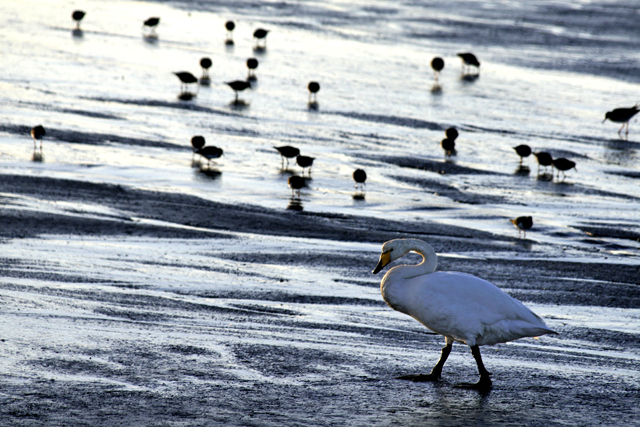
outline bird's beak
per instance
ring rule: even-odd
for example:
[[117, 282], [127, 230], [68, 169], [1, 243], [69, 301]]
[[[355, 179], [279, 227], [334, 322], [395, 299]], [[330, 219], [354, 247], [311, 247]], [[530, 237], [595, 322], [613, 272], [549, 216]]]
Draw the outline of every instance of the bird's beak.
[[603, 123], [607, 120], [606, 116], [602, 123]]
[[371, 273], [376, 274], [382, 270], [385, 266], [391, 262], [390, 255], [390, 251], [388, 251], [381, 254], [379, 261], [376, 267], [373, 271], [374, 272]]

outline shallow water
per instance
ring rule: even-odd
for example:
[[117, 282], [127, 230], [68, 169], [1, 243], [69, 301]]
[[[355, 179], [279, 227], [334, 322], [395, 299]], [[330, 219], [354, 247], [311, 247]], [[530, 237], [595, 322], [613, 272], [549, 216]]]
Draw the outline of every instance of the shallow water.
[[[0, 318], [7, 345], [0, 360], [5, 381], [22, 384], [39, 377], [133, 392], [181, 396], [192, 379], [202, 386], [225, 388], [231, 402], [244, 400], [243, 387], [291, 397], [310, 386], [319, 394], [317, 425], [342, 425], [351, 408], [339, 398], [376, 402], [384, 415], [361, 408], [353, 425], [423, 423], [459, 424], [466, 414], [480, 423], [507, 419], [522, 426], [522, 419], [509, 417], [537, 391], [554, 391], [533, 399], [547, 409], [530, 409], [528, 420], [609, 423], [616, 407], [602, 402], [602, 392], [624, 382], [627, 391], [617, 390], [623, 421], [638, 414], [628, 395], [640, 388], [638, 332], [640, 317], [635, 270], [640, 264], [640, 129], [634, 117], [627, 139], [617, 136], [618, 124], [602, 121], [606, 111], [638, 103], [640, 56], [636, 48], [639, 9], [631, 2], [558, 1], [465, 2], [272, 2], [254, 1], [82, 2], [0, 2], [3, 73], [0, 77], [0, 197], [3, 215], [67, 216], [91, 227], [91, 221], [113, 221], [114, 232], [104, 225], [95, 233], [45, 232], [3, 228], [1, 290], [6, 316]], [[464, 397], [455, 390], [411, 388], [387, 381], [396, 374], [423, 368], [426, 342], [430, 361], [437, 356], [442, 339], [427, 335], [420, 324], [386, 307], [379, 296], [378, 277], [370, 275], [382, 242], [336, 236], [310, 239], [295, 232], [205, 226], [193, 215], [181, 223], [179, 209], [163, 215], [97, 197], [73, 196], [79, 187], [61, 180], [92, 182], [116, 199], [120, 188], [164, 192], [170, 204], [204, 200], [235, 205], [268, 207], [297, 223], [308, 214], [333, 226], [353, 217], [369, 218], [373, 233], [407, 232], [425, 235], [435, 245], [443, 265], [484, 276], [526, 303], [563, 335], [524, 340], [486, 350], [501, 384], [488, 401]], [[299, 201], [292, 198], [286, 178], [302, 171], [295, 164], [283, 170], [275, 146], [293, 145], [317, 159]], [[255, 410], [257, 418], [297, 426], [301, 409], [290, 403], [264, 405], [256, 396], [255, 406], [224, 407], [227, 425], [248, 425], [231, 415]], [[540, 173], [532, 155], [521, 164], [512, 147], [521, 144], [577, 162], [563, 179]], [[199, 87], [193, 101], [180, 101], [176, 70], [200, 75], [199, 59], [212, 58], [211, 85]], [[206, 172], [193, 159], [190, 141], [195, 134], [224, 149], [224, 155]], [[246, 78], [246, 58], [259, 59], [255, 88], [241, 93], [242, 105], [233, 105], [234, 93], [223, 82]], [[166, 353], [177, 354], [169, 363], [182, 375], [178, 381], [162, 369], [132, 374], [129, 367]], [[451, 357], [451, 382], [475, 375], [475, 367], [465, 348]], [[478, 78], [463, 77], [457, 52], [473, 51], [482, 63]], [[446, 162], [440, 143], [448, 126], [458, 128], [457, 155]], [[141, 237], [127, 226], [197, 235], [203, 239]], [[46, 127], [42, 161], [34, 161], [30, 128], [38, 123]], [[351, 173], [358, 167], [368, 172], [365, 200], [355, 199]], [[522, 241], [508, 219], [531, 214], [535, 224]], [[157, 39], [144, 38], [141, 23], [150, 16], [161, 16]], [[15, 176], [36, 177], [43, 187], [14, 193]], [[251, 34], [256, 27], [270, 28], [266, 50], [255, 50]], [[72, 31], [71, 11], [80, 6], [87, 11], [80, 36]], [[309, 108], [306, 86], [312, 79], [321, 83], [317, 108]], [[446, 65], [436, 86], [429, 64], [434, 55], [443, 57]], [[224, 21], [235, 19], [234, 47], [224, 46]], [[562, 419], [561, 403], [571, 408], [577, 419]], [[192, 357], [198, 367], [182, 372], [178, 368]], [[129, 353], [128, 363], [115, 360], [113, 354]], [[345, 384], [335, 404], [334, 384]], [[302, 361], [288, 376], [285, 365]], [[585, 383], [585, 397], [571, 394]], [[386, 229], [380, 219], [398, 221]], [[200, 199], [176, 199], [176, 193]]]

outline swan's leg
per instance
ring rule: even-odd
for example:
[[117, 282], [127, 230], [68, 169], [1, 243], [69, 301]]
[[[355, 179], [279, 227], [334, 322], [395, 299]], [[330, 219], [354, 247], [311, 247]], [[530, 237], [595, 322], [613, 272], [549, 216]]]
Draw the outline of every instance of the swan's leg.
[[397, 377], [399, 379], [409, 380], [414, 382], [418, 382], [437, 381], [440, 379], [442, 370], [445, 363], [451, 351], [453, 340], [450, 343], [448, 339], [446, 346], [442, 348], [441, 355], [439, 360], [432, 370], [430, 374], [426, 375], [424, 374], [412, 375], [408, 375]]
[[457, 385], [457, 387], [464, 388], [479, 390], [488, 390], [492, 387], [492, 382], [490, 378], [490, 373], [486, 369], [482, 361], [479, 346], [475, 346], [471, 347], [472, 354], [477, 363], [478, 369], [480, 375], [480, 379], [477, 383], [473, 384], [463, 384]]

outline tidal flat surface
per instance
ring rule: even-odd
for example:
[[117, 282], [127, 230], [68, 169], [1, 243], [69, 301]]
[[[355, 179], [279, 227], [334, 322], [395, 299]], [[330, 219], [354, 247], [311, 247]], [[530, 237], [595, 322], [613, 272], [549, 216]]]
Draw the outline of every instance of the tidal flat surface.
[[[605, 112], [638, 103], [640, 56], [637, 50], [639, 8], [629, 1], [391, 2], [146, 1], [27, 2], [0, 2], [3, 69], [0, 86], [0, 425], [143, 425], [316, 426], [425, 425], [635, 425], [640, 418], [640, 186], [640, 129], [634, 117], [627, 138], [617, 135], [620, 124], [603, 122]], [[494, 385], [488, 394], [454, 388], [457, 383], [475, 381], [478, 371], [467, 346], [456, 344], [438, 384], [413, 384], [394, 377], [431, 370], [445, 341], [381, 301], [378, 276], [371, 275], [384, 241], [400, 237], [422, 238], [432, 244], [439, 256], [438, 269], [469, 272], [492, 282], [539, 314], [559, 334], [481, 348]], [[292, 197], [287, 178], [302, 171], [295, 163], [283, 167], [274, 146], [293, 145], [317, 159], [300, 197]], [[521, 162], [512, 147], [521, 144], [575, 161], [578, 168], [558, 178], [538, 168], [533, 156]], [[178, 100], [180, 85], [172, 71], [189, 71], [200, 77], [200, 58], [211, 57], [211, 85], [199, 87], [192, 101]], [[191, 151], [190, 139], [197, 134], [225, 152], [210, 168]], [[240, 104], [224, 81], [245, 79], [250, 56], [259, 59], [253, 90], [240, 93]], [[456, 52], [473, 51], [481, 61], [480, 76], [464, 76]], [[439, 144], [447, 127], [457, 127], [456, 155], [447, 160]], [[508, 218], [533, 215], [535, 225], [522, 240]], [[35, 155], [29, 130], [41, 123], [46, 129], [41, 158]], [[365, 198], [354, 198], [353, 169], [367, 170]], [[252, 34], [257, 27], [270, 29], [266, 49], [256, 49]], [[434, 55], [444, 57], [445, 67], [436, 86], [429, 64]], [[142, 21], [160, 15], [157, 38], [145, 37]], [[317, 105], [308, 105], [307, 83], [313, 79], [321, 84]], [[234, 46], [224, 45], [225, 21], [235, 21]], [[73, 31], [72, 10], [86, 10], [81, 32]]]

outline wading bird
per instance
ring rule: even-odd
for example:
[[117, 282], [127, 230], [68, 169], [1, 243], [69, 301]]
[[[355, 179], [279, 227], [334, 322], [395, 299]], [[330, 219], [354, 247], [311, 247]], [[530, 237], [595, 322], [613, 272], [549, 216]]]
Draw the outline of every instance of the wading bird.
[[75, 10], [72, 14], [72, 18], [76, 23], [76, 30], [80, 31], [80, 23], [86, 14], [84, 11], [80, 10]]
[[289, 164], [289, 159], [297, 157], [300, 153], [300, 149], [290, 146], [283, 146], [277, 147], [273, 147], [280, 153], [281, 157], [281, 167], [284, 167], [284, 161], [286, 158], [286, 165], [288, 168]]
[[431, 66], [434, 71], [434, 75], [436, 83], [437, 83], [439, 78], [439, 74], [444, 67], [444, 61], [442, 58], [438, 57], [434, 57], [431, 62]]
[[247, 80], [249, 81], [253, 81], [257, 80], [257, 78], [255, 74], [255, 71], [258, 67], [259, 63], [257, 59], [255, 58], [249, 58], [246, 62], [247, 67], [248, 69], [248, 73]]
[[402, 257], [412, 250], [424, 258], [419, 265], [402, 265], [391, 268], [381, 281], [381, 291], [384, 301], [392, 308], [412, 317], [437, 334], [444, 336], [446, 344], [437, 363], [430, 374], [414, 375], [405, 375], [397, 378], [419, 382], [439, 380], [445, 363], [455, 341], [468, 345], [477, 364], [480, 378], [476, 384], [460, 384], [461, 387], [486, 390], [492, 386], [490, 375], [482, 361], [479, 347], [512, 341], [524, 337], [535, 337], [556, 332], [547, 327], [543, 320], [520, 302], [511, 297], [490, 282], [469, 274], [457, 272], [436, 272], [437, 256], [433, 248], [424, 241], [415, 239], [397, 239], [383, 243], [381, 257], [372, 274], [380, 272], [387, 264]]
[[225, 44], [228, 45], [232, 45], [234, 44], [233, 37], [233, 31], [235, 28], [235, 23], [232, 21], [228, 21], [225, 23], [225, 27], [227, 31], [225, 40]]
[[537, 160], [538, 164], [538, 175], [540, 172], [540, 166], [541, 166], [545, 167], [545, 171], [547, 166], [552, 166], [552, 162], [553, 160], [551, 155], [547, 152], [540, 152], [536, 153], [533, 153]]
[[194, 94], [187, 92], [188, 84], [198, 83], [198, 79], [194, 75], [189, 72], [172, 72], [177, 76], [181, 82], [181, 97], [187, 94], [193, 96]]
[[367, 178], [367, 176], [366, 172], [362, 169], [357, 169], [353, 172], [352, 177], [355, 182], [355, 186], [356, 196], [358, 195], [359, 188], [361, 192], [360, 195], [364, 195], [364, 190], [365, 182]]
[[204, 146], [196, 151], [196, 153], [207, 159], [207, 166], [210, 167], [211, 163], [214, 159], [220, 158], [223, 154], [223, 149], [213, 146]]
[[573, 168], [577, 171], [576, 164], [572, 161], [565, 158], [557, 158], [559, 159], [554, 159], [552, 160], [552, 164], [557, 170], [557, 176], [559, 179], [560, 173], [561, 171], [563, 175], [563, 179], [566, 177], [565, 172]]
[[160, 17], [151, 17], [149, 18], [143, 22], [143, 26], [144, 28], [148, 28], [150, 31], [150, 33], [155, 35], [155, 30], [160, 21]]
[[235, 94], [235, 98], [234, 102], [237, 103], [239, 102], [238, 97], [238, 92], [243, 91], [248, 88], [252, 89], [250, 81], [246, 80], [238, 80], [234, 81], [226, 82], [226, 84], [234, 90]]
[[200, 61], [200, 65], [202, 68], [202, 75], [200, 79], [200, 84], [206, 86], [210, 84], [209, 68], [212, 66], [212, 62], [210, 58], [206, 57], [202, 57]]
[[311, 81], [308, 85], [309, 97], [309, 104], [313, 104], [317, 103], [317, 93], [319, 92], [320, 88], [320, 87], [319, 83], [315, 81]]
[[306, 186], [305, 179], [302, 177], [296, 175], [292, 175], [288, 180], [288, 184], [289, 186], [292, 190], [292, 198], [294, 195], [294, 191], [297, 191], [298, 197], [300, 197], [300, 189]]
[[530, 156], [532, 152], [531, 147], [525, 144], [521, 144], [513, 148], [520, 157], [520, 164], [522, 164], [523, 159], [526, 157]]
[[470, 71], [470, 67], [476, 67], [476, 73], [474, 74], [479, 74], [480, 63], [474, 54], [466, 52], [468, 53], [460, 53], [456, 54], [462, 59], [463, 74], [464, 74]]
[[519, 233], [519, 239], [524, 232], [524, 237], [526, 240], [526, 230], [531, 229], [533, 225], [533, 221], [531, 216], [522, 216], [512, 219], [508, 220], [518, 229]]
[[30, 133], [34, 141], [34, 153], [36, 150], [36, 141], [39, 140], [40, 142], [40, 152], [42, 152], [42, 142], [43, 138], [46, 134], [45, 128], [41, 125], [37, 125], [31, 129]]
[[307, 156], [299, 155], [295, 158], [297, 163], [303, 170], [302, 174], [304, 177], [304, 169], [309, 167], [308, 172], [309, 178], [311, 175], [311, 168], [315, 159], [315, 158]]
[[[255, 49], [266, 49], [266, 38], [269, 31], [261, 28], [259, 28], [254, 31], [253, 36], [256, 40], [256, 44]], [[263, 42], [262, 47], [260, 44], [261, 39]]]
[[192, 162], [192, 164], [195, 156], [195, 155], [198, 151], [199, 150], [205, 146], [205, 139], [203, 136], [197, 135], [198, 136], [193, 136], [191, 140], [192, 149], [193, 149]]
[[637, 103], [635, 106], [628, 108], [618, 108], [606, 113], [605, 118], [602, 123], [604, 123], [608, 119], [613, 122], [618, 123], [622, 123], [622, 127], [619, 129], [618, 134], [621, 135], [622, 130], [626, 127], [625, 135], [628, 135], [629, 129], [629, 122], [640, 110], [639, 106]]

